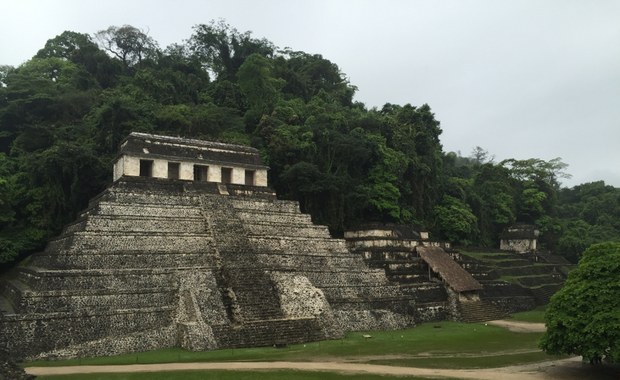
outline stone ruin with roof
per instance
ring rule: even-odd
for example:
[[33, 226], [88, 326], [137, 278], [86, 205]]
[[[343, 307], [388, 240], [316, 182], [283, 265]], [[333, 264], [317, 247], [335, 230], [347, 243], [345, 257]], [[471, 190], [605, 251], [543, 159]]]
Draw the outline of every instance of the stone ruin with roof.
[[0, 279], [0, 342], [18, 358], [61, 358], [107, 355], [172, 347], [200, 350], [237, 347], [279, 345], [342, 337], [346, 331], [406, 328], [420, 322], [450, 319], [470, 320], [471, 309], [485, 309], [487, 319], [508, 311], [483, 298], [484, 286], [454, 261], [446, 246], [428, 240], [428, 236], [399, 226], [370, 227], [347, 232], [344, 239], [332, 239], [326, 227], [314, 225], [309, 216], [300, 212], [297, 202], [277, 199], [267, 182], [267, 167], [262, 164], [257, 149], [236, 145], [138, 133], [131, 133], [122, 143], [114, 165], [113, 184], [89, 202], [89, 206], [41, 251]]
[[508, 227], [503, 231], [500, 237], [500, 250], [511, 251], [521, 253], [536, 252], [537, 248], [537, 239], [539, 235], [539, 230], [535, 225], [527, 224], [516, 224]]

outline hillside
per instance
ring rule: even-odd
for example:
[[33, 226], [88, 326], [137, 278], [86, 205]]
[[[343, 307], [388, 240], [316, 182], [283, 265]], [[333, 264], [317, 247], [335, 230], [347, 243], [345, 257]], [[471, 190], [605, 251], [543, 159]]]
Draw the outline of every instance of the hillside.
[[493, 163], [485, 150], [477, 147], [469, 158], [443, 151], [440, 139], [442, 128], [429, 105], [386, 105], [376, 110], [354, 101], [355, 87], [337, 65], [319, 55], [275, 47], [271, 42], [237, 30], [222, 22], [197, 25], [192, 35], [182, 43], [162, 48], [142, 30], [131, 26], [111, 27], [92, 36], [69, 30], [51, 39], [28, 61], [18, 67], [0, 66], [0, 262], [5, 268], [43, 246], [47, 238], [55, 235], [83, 209], [91, 198], [111, 182], [111, 163], [120, 141], [134, 131], [247, 144], [260, 149], [264, 161], [271, 167], [269, 180], [280, 198], [298, 200], [316, 223], [327, 224], [334, 235], [363, 222], [391, 222], [426, 226], [436, 239], [446, 239], [458, 244], [495, 247], [502, 229], [515, 222], [537, 223], [541, 228], [543, 246], [574, 261], [591, 242], [620, 239], [620, 189], [597, 182], [562, 190], [559, 179], [568, 174], [562, 160], [516, 159]]

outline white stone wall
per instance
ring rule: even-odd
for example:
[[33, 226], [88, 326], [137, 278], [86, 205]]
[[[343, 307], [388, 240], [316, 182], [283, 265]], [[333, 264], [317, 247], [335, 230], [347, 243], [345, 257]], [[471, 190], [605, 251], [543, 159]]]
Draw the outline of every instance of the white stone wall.
[[167, 178], [168, 176], [168, 160], [158, 159], [154, 159], [153, 162], [152, 173], [152, 177], [157, 178]]
[[243, 168], [237, 167], [233, 167], [232, 170], [231, 182], [234, 184], [241, 184], [241, 185], [245, 184], [245, 169]]
[[221, 182], [221, 166], [217, 165], [208, 165], [207, 181], [210, 182]]
[[113, 177], [113, 181], [117, 180], [123, 175], [124, 171], [124, 161], [123, 156], [118, 160], [114, 163]]
[[[179, 179], [191, 181], [195, 180], [194, 175], [194, 165], [208, 166], [207, 181], [212, 182], [221, 183], [222, 179], [221, 172], [222, 166], [195, 162], [187, 162], [175, 160], [168, 160], [156, 158], [152, 158], [153, 163], [152, 170], [152, 177], [159, 178], [168, 178], [168, 162], [180, 162]], [[140, 176], [140, 158], [123, 155], [114, 163], [113, 174], [114, 182], [123, 176]], [[249, 169], [238, 166], [224, 166], [232, 169], [231, 183], [241, 185], [245, 185], [245, 174], [246, 170], [251, 170], [255, 171], [254, 184], [256, 186], [268, 187], [267, 169]]]
[[267, 175], [267, 170], [263, 169], [259, 170], [255, 170], [255, 186], [261, 186], [265, 187], [268, 186]]
[[513, 251], [519, 253], [524, 253], [536, 250], [536, 244], [537, 240], [535, 239], [530, 240], [526, 239], [502, 239], [500, 242], [500, 249], [502, 250]]
[[179, 179], [184, 180], [194, 180], [194, 178], [193, 163], [187, 162], [181, 162], [180, 167]]
[[140, 168], [140, 162], [139, 158], [136, 157], [122, 156], [121, 159], [124, 160], [124, 168], [123, 175], [132, 176], [139, 176]]

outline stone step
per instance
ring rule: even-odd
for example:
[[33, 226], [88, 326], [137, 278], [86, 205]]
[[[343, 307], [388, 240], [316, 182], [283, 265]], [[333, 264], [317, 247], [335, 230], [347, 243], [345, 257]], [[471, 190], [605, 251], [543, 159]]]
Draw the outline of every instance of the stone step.
[[545, 285], [538, 287], [530, 289], [532, 293], [536, 299], [536, 302], [540, 305], [545, 305], [549, 303], [551, 297], [558, 291], [562, 288], [562, 284], [553, 284], [549, 285]]
[[180, 276], [185, 276], [195, 273], [208, 274], [212, 272], [212, 267], [195, 267], [162, 268], [118, 269], [60, 270], [52, 270], [34, 267], [18, 268], [17, 279], [33, 290], [102, 289], [127, 290], [135, 289], [165, 287], [178, 282]]
[[163, 233], [176, 234], [184, 234], [188, 233], [201, 234], [205, 232], [205, 220], [201, 217], [152, 216], [151, 215], [137, 216], [124, 216], [96, 215], [88, 218], [80, 224], [81, 231], [90, 232], [116, 232], [125, 234], [132, 233], [138, 233], [159, 234]]
[[416, 323], [421, 323], [442, 321], [449, 320], [451, 316], [450, 315], [449, 306], [448, 302], [432, 302], [422, 303], [416, 302], [415, 307], [415, 319]]
[[463, 322], [473, 323], [474, 322], [480, 322], [505, 318], [506, 314], [489, 302], [479, 301], [469, 301], [467, 302], [460, 302], [458, 308]]
[[329, 271], [333, 270], [338, 271], [362, 271], [367, 269], [364, 264], [360, 262], [359, 258], [353, 255], [335, 255], [327, 254], [323, 255], [315, 254], [286, 253], [282, 252], [274, 253], [269, 253], [257, 252], [256, 256], [260, 262], [272, 270], [293, 271]]
[[130, 253], [118, 252], [101, 254], [99, 250], [91, 250], [77, 252], [45, 253], [39, 253], [31, 256], [30, 263], [34, 266], [43, 268], [66, 269], [96, 269], [119, 268], [166, 268], [200, 266], [208, 267], [215, 264], [215, 251], [196, 253], [173, 252], [175, 253], [142, 251]]
[[[135, 210], [141, 207], [151, 208], [172, 209], [178, 206], [180, 210], [188, 208], [196, 207], [200, 205], [200, 196], [188, 193], [175, 195], [151, 193], [141, 193], [137, 192], [131, 193], [123, 193], [117, 192], [103, 197], [97, 202], [92, 204], [89, 210], [102, 210], [104, 206], [109, 206], [121, 210], [125, 209], [130, 210]], [[211, 195], [201, 195], [204, 197], [214, 197]]]
[[500, 276], [499, 275], [495, 270], [489, 270], [488, 272], [480, 271], [472, 271], [465, 269], [478, 281], [485, 281], [498, 280]]
[[[170, 194], [155, 192], [147, 192], [134, 191], [128, 192], [116, 190], [103, 195], [97, 202], [93, 204], [93, 208], [106, 204], [112, 204], [117, 207], [138, 207], [145, 205], [164, 207], [172, 207], [195, 206], [199, 205], [200, 198], [197, 194], [191, 193], [184, 193]], [[204, 197], [219, 197], [216, 195], [206, 195], [205, 193]]]
[[334, 254], [339, 254], [350, 255], [345, 243], [343, 240], [326, 238], [287, 237], [274, 237], [248, 236], [248, 239], [256, 251], [267, 252], [299, 252], [303, 254], [308, 254], [315, 253], [319, 255]]
[[552, 264], [561, 265], [573, 266], [574, 264], [569, 261], [564, 257], [559, 255], [547, 254], [539, 254], [541, 253], [537, 254], [538, 257], [540, 262], [544, 262]]
[[102, 202], [88, 212], [83, 216], [101, 215], [125, 217], [130, 216], [149, 216], [156, 217], [197, 218], [201, 216], [201, 211], [199, 207], [199, 203], [195, 199], [190, 202], [186, 202], [179, 205], [159, 203], [155, 200], [151, 200], [147, 203], [130, 203]]
[[416, 274], [414, 275], [423, 274], [428, 274], [428, 270], [423, 261], [419, 260], [420, 261], [396, 262], [384, 262], [384, 268], [388, 274]]
[[372, 239], [352, 239], [348, 240], [348, 243], [351, 248], [355, 250], [366, 250], [379, 249], [383, 250], [388, 251], [392, 249], [396, 251], [414, 251], [416, 246], [422, 245], [419, 241], [415, 240], [389, 239], [384, 239], [374, 238]]
[[255, 236], [262, 237], [278, 237], [283, 236], [292, 237], [319, 238], [328, 239], [332, 237], [326, 227], [307, 224], [302, 225], [289, 223], [285, 224], [275, 224], [256, 220], [244, 224], [244, 227], [247, 232], [249, 237]]
[[505, 282], [506, 281], [491, 280], [493, 281], [485, 281], [481, 282], [483, 288], [480, 292], [480, 297], [512, 297], [527, 296], [531, 296], [531, 292], [526, 288], [518, 284]]
[[367, 270], [359, 272], [357, 271], [343, 271], [339, 272], [334, 270], [318, 269], [315, 271], [303, 271], [314, 286], [321, 288], [332, 287], [352, 287], [356, 288], [361, 287], [387, 287], [389, 284], [382, 271], [375, 271]]
[[156, 234], [148, 233], [138, 233], [134, 232], [120, 234], [111, 232], [76, 232], [51, 240], [45, 248], [45, 253], [68, 252], [80, 252], [84, 250], [98, 250], [102, 253], [109, 253], [124, 252], [128, 253], [150, 251], [168, 252], [172, 253], [180, 251], [186, 253], [198, 253], [213, 249], [212, 239], [204, 234], [182, 233], [168, 233], [164, 232]]
[[63, 235], [67, 235], [75, 232], [82, 231], [83, 231], [86, 225], [87, 220], [87, 216], [84, 216], [80, 217], [74, 222], [65, 226], [62, 231], [61, 236]]
[[393, 274], [389, 273], [387, 276], [390, 281], [395, 282], [402, 284], [416, 284], [428, 282], [428, 274]]
[[424, 283], [419, 283], [401, 284], [400, 288], [405, 294], [414, 297], [418, 303], [441, 302], [446, 302], [448, 299], [448, 294], [444, 285], [442, 284], [431, 282]]
[[534, 296], [529, 291], [528, 295], [516, 296], [505, 296], [493, 297], [481, 296], [481, 301], [492, 303], [496, 307], [506, 314], [510, 314], [525, 311], [531, 310], [537, 307], [538, 305]]
[[289, 213], [251, 210], [237, 209], [236, 214], [245, 222], [251, 222], [254, 220], [277, 224], [286, 224], [290, 223], [304, 225], [312, 225], [311, 215], [298, 212]]
[[289, 318], [287, 319], [277, 319], [250, 321], [240, 326], [236, 326], [218, 325], [213, 327], [213, 332], [216, 339], [221, 347], [232, 347], [281, 346], [324, 339], [327, 337], [323, 331], [318, 321], [314, 318]]
[[276, 200], [267, 201], [263, 200], [254, 200], [238, 198], [230, 198], [232, 205], [236, 211], [249, 211], [253, 210], [262, 211], [273, 213], [300, 213], [299, 205], [296, 201]]
[[538, 275], [534, 276], [523, 276], [518, 278], [517, 281], [522, 285], [528, 287], [537, 287], [542, 285], [557, 284], [563, 284], [563, 279], [558, 275]]
[[68, 312], [18, 314], [4, 315], [3, 324], [12, 332], [21, 331], [33, 334], [37, 338], [31, 339], [18, 339], [11, 341], [13, 350], [20, 352], [33, 352], [42, 353], [54, 351], [60, 347], [66, 347], [110, 337], [120, 340], [125, 336], [143, 331], [156, 330], [162, 331], [174, 323], [175, 307], [165, 306], [139, 309], [129, 308], [114, 310], [84, 310]]
[[499, 275], [504, 276], [527, 276], [549, 274], [553, 274], [555, 271], [555, 265], [536, 265], [531, 264], [521, 267], [511, 267], [497, 268], [496, 270]]
[[494, 264], [499, 267], [505, 268], [516, 267], [522, 267], [531, 265], [533, 264], [529, 261], [524, 259], [509, 259], [511, 260], [506, 260], [496, 261]]
[[397, 250], [362, 250], [356, 249], [358, 250], [353, 250], [354, 253], [362, 255], [363, 258], [368, 261], [405, 262], [415, 262], [421, 260], [414, 251], [408, 250], [403, 251]]
[[16, 311], [21, 314], [32, 313], [69, 312], [75, 310], [109, 310], [124, 309], [130, 304], [133, 308], [143, 308], [174, 305], [178, 302], [177, 292], [167, 287], [150, 289], [146, 288], [110, 292], [108, 288], [95, 291], [87, 290], [31, 291], [21, 291], [19, 303], [15, 305]]

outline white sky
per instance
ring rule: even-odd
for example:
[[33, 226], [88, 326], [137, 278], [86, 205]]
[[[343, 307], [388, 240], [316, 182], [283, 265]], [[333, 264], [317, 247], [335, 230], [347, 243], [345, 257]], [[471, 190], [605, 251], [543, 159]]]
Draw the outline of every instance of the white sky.
[[254, 37], [265, 37], [279, 47], [319, 54], [337, 64], [359, 90], [355, 98], [370, 107], [387, 103], [420, 105], [428, 102], [444, 130], [441, 138], [445, 151], [459, 151], [466, 157], [477, 144], [496, 156], [496, 160], [563, 157], [573, 178], [563, 182], [568, 186], [600, 179], [620, 188], [620, 0], [503, 0], [312, 0], [247, 0], [177, 0], [173, 1], [151, 0], [0, 0], [0, 64], [18, 65], [29, 59], [50, 39], [66, 30], [91, 34], [112, 25], [129, 24], [145, 30], [163, 47], [190, 37], [194, 25], [221, 18], [240, 31], [252, 30]]

